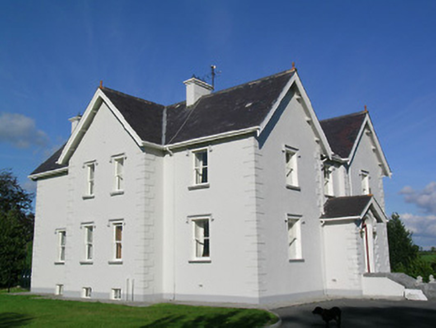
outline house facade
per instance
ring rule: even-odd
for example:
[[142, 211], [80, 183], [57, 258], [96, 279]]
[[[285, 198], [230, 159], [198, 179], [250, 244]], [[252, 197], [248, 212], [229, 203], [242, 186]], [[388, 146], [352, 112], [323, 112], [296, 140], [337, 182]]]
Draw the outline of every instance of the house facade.
[[72, 118], [72, 133], [66, 144], [31, 174], [30, 178], [37, 181], [37, 188], [32, 290], [41, 293], [54, 293], [70, 297], [132, 301], [204, 301], [260, 304], [281, 301], [303, 300], [331, 295], [365, 295], [365, 272], [390, 272], [384, 206], [383, 177], [392, 175], [367, 111], [323, 121], [318, 120], [295, 68], [287, 71], [214, 93], [210, 85], [195, 78], [185, 81], [187, 100], [167, 107], [103, 87], [98, 88], [82, 117]]

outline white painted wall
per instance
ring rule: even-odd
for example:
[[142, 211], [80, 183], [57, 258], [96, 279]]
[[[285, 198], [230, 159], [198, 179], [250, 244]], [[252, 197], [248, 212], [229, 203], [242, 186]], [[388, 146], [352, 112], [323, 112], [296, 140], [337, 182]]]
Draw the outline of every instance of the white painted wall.
[[[112, 288], [121, 288], [124, 298], [139, 300], [144, 300], [161, 291], [161, 258], [158, 253], [162, 246], [156, 237], [162, 233], [162, 189], [160, 181], [162, 180], [162, 157], [150, 152], [144, 152], [137, 146], [104, 103], [98, 111], [92, 123], [69, 162], [69, 171], [67, 176], [38, 182], [38, 204], [45, 204], [37, 208], [37, 232], [35, 240], [33, 289], [37, 291], [43, 289], [53, 290], [58, 282], [64, 284], [64, 295], [80, 298], [82, 287], [91, 287], [95, 298], [108, 299]], [[64, 265], [54, 266], [52, 255], [50, 260], [45, 260], [43, 248], [56, 249], [56, 240], [48, 241], [44, 237], [53, 235], [53, 228], [67, 228], [66, 260]], [[110, 264], [113, 254], [113, 232], [110, 220], [123, 219], [123, 264]], [[124, 194], [112, 196], [114, 180], [114, 165], [110, 157], [121, 154], [126, 157], [124, 164], [124, 173], [125, 189]], [[94, 259], [91, 264], [83, 264], [84, 256], [84, 229], [81, 225], [86, 222], [92, 222], [94, 226]], [[83, 199], [86, 188], [86, 169], [84, 164], [89, 161], [96, 161], [95, 182], [95, 198]], [[43, 264], [48, 264], [40, 273], [38, 267]], [[62, 269], [64, 276], [58, 274]], [[43, 281], [38, 276], [45, 276]]]
[[370, 177], [369, 181], [371, 192], [374, 196], [382, 208], [384, 210], [384, 204], [383, 181], [382, 170], [379, 164], [379, 161], [374, 150], [374, 145], [369, 135], [363, 132], [361, 139], [360, 139], [354, 156], [351, 162], [349, 171], [351, 188], [351, 195], [358, 195], [362, 194], [361, 187], [361, 179], [360, 175], [362, 170], [369, 172]]
[[55, 230], [61, 228], [66, 228], [67, 195], [68, 178], [65, 174], [54, 178], [43, 179], [37, 180], [37, 188], [35, 209], [36, 215], [35, 219], [32, 270], [32, 291], [46, 293], [54, 293], [56, 284], [62, 284], [65, 280], [65, 265], [55, 265], [58, 259], [58, 235]]
[[[209, 188], [192, 189], [194, 172], [194, 156], [191, 150], [183, 149], [165, 157], [165, 172], [164, 176], [165, 190], [164, 219], [165, 223], [164, 236], [164, 293], [166, 299], [188, 300], [258, 302], [257, 270], [256, 220], [255, 166], [256, 156], [254, 150], [255, 140], [251, 137], [228, 142], [205, 145], [209, 151]], [[190, 262], [193, 258], [193, 227], [189, 217], [198, 215], [210, 215], [212, 219], [210, 224], [211, 248], [211, 263], [196, 263]]]
[[345, 296], [354, 295], [361, 295], [362, 281], [361, 283], [362, 275], [365, 271], [365, 265], [363, 240], [359, 232], [360, 228], [354, 220], [349, 221], [340, 221], [327, 223], [322, 227], [323, 232], [324, 244], [326, 284], [327, 294], [332, 295], [341, 295]]
[[404, 286], [401, 285], [385, 277], [363, 277], [363, 295], [367, 297], [381, 298], [390, 297], [395, 297], [403, 299], [405, 290]]
[[[320, 157], [320, 148], [315, 138], [311, 123], [306, 122], [306, 115], [301, 104], [293, 98], [284, 107], [281, 117], [275, 117], [267, 128], [272, 130], [264, 144], [259, 144], [258, 155], [258, 173], [256, 177], [258, 206], [257, 217], [259, 224], [258, 233], [259, 253], [259, 287], [264, 301], [287, 300], [320, 296], [324, 294], [322, 255], [320, 235], [320, 222], [319, 218], [322, 210], [323, 198], [322, 175]], [[288, 214], [301, 215], [302, 260], [289, 260], [288, 253], [288, 235], [286, 218]], [[298, 172], [299, 190], [290, 189], [286, 187], [284, 146], [292, 147], [298, 149]]]

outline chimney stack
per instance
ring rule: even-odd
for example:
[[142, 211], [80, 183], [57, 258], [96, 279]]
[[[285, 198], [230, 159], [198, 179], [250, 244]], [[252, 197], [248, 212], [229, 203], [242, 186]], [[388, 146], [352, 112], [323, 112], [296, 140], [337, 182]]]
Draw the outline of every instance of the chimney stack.
[[82, 115], [78, 114], [78, 115], [69, 119], [69, 120], [71, 123], [71, 134], [72, 134], [79, 123], [80, 119], [81, 119]]
[[207, 83], [196, 78], [197, 77], [192, 77], [192, 78], [183, 82], [186, 86], [186, 106], [190, 106], [194, 104], [200, 98], [205, 95], [207, 95], [211, 93], [213, 89], [213, 87]]

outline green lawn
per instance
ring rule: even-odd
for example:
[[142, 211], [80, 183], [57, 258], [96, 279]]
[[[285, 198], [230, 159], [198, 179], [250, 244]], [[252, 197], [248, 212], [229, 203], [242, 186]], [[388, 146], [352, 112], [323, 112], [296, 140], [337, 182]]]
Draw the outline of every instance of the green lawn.
[[132, 307], [115, 304], [44, 299], [29, 295], [10, 295], [0, 291], [0, 328], [25, 326], [34, 327], [151, 327], [155, 328], [174, 327], [259, 327], [276, 322], [277, 318], [269, 312], [260, 310], [250, 309], [199, 307], [169, 304], [159, 304], [147, 307]]

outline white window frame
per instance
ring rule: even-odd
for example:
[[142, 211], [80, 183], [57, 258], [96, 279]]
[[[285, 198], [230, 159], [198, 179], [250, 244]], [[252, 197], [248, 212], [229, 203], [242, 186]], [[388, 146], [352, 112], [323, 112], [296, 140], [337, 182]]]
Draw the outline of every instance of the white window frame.
[[110, 195], [119, 195], [124, 193], [125, 187], [125, 165], [127, 157], [123, 154], [119, 155], [116, 155], [111, 158], [111, 162], [113, 162], [114, 166], [114, 171], [113, 190]]
[[284, 151], [285, 155], [285, 174], [287, 188], [288, 187], [292, 189], [299, 189], [298, 172], [298, 149], [286, 146], [285, 147]]
[[371, 190], [369, 181], [370, 177], [369, 171], [361, 170], [360, 174], [361, 180], [361, 191], [363, 195], [367, 195], [371, 194]]
[[57, 232], [58, 238], [57, 236], [58, 241], [57, 242], [58, 246], [58, 250], [57, 261], [56, 262], [61, 264], [65, 263], [66, 255], [66, 229], [58, 229]]
[[96, 161], [92, 161], [84, 164], [84, 166], [86, 169], [86, 189], [85, 196], [82, 197], [85, 199], [90, 198], [94, 198], [95, 196], [95, 181], [96, 165], [97, 165]]
[[83, 287], [82, 290], [82, 298], [85, 298], [90, 299], [92, 296], [92, 288], [90, 287]]
[[324, 195], [327, 196], [334, 196], [333, 174], [333, 166], [325, 164], [323, 168], [324, 188]]
[[64, 285], [62, 284], [57, 284], [55, 288], [55, 295], [62, 296], [64, 292]]
[[[83, 225], [84, 231], [84, 237], [85, 257], [85, 261], [90, 262], [92, 262], [94, 257], [94, 226], [91, 224], [85, 224], [87, 225]], [[92, 236], [91, 237], [91, 238], [88, 237]]]
[[[124, 225], [124, 221], [121, 220], [111, 221], [112, 237], [112, 259], [109, 263], [122, 263], [123, 259], [123, 245]], [[121, 231], [120, 240], [117, 240], [117, 232], [120, 227], [121, 230], [119, 231]]]
[[[206, 216], [207, 217], [196, 217], [191, 219], [192, 224], [193, 252], [193, 257], [194, 261], [206, 261], [206, 262], [210, 261], [211, 241], [210, 233], [211, 229], [211, 218]], [[203, 225], [206, 224], [206, 227]]]
[[114, 300], [122, 300], [122, 289], [120, 288], [112, 288], [111, 293], [111, 299]]
[[[193, 151], [194, 169], [194, 185], [208, 185], [209, 183], [209, 165], [210, 159], [209, 152], [207, 148], [204, 148]], [[203, 156], [203, 155], [205, 155], [205, 160]]]
[[288, 257], [289, 261], [303, 260], [302, 251], [302, 232], [301, 234], [302, 216], [289, 214], [288, 213], [286, 222], [287, 224], [287, 241]]

